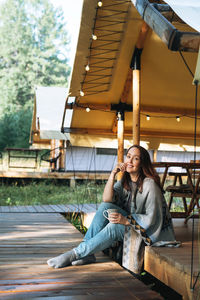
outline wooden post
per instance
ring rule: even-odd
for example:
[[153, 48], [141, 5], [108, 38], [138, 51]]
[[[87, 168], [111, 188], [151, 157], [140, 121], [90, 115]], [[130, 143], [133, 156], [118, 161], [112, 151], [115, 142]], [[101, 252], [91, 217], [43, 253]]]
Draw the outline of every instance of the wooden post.
[[60, 172], [64, 172], [65, 170], [65, 151], [66, 153], [65, 148], [65, 142], [64, 140], [60, 140], [59, 143], [59, 151], [60, 155], [59, 160], [59, 170]]
[[156, 162], [157, 160], [157, 150], [155, 148], [153, 151], [153, 162]]
[[[117, 112], [118, 130], [117, 132], [118, 142], [118, 153], [117, 151], [118, 157], [118, 163], [122, 163], [124, 160], [124, 112]], [[122, 172], [118, 173], [117, 178], [118, 182], [122, 177]]]
[[[55, 153], [56, 143], [55, 139], [52, 139], [51, 142], [51, 159], [54, 159], [55, 157]], [[52, 165], [50, 166], [52, 171], [55, 171], [56, 167], [56, 163], [54, 162], [50, 164]]]
[[133, 144], [135, 144], [139, 145], [140, 141], [140, 103], [141, 93], [140, 89], [141, 89], [140, 75], [141, 65], [140, 60], [146, 37], [148, 33], [149, 27], [145, 22], [143, 22], [138, 38], [134, 51], [131, 62], [130, 67], [133, 71], [133, 83], [132, 87], [133, 91], [132, 96], [133, 94]]
[[140, 141], [140, 70], [133, 70], [133, 144], [135, 144], [139, 145]]

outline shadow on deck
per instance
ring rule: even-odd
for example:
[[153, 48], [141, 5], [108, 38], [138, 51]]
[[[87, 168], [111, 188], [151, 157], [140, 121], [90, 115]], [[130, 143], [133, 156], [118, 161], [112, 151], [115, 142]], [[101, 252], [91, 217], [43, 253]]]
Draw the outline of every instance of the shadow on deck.
[[[82, 235], [58, 213], [77, 212], [82, 212], [84, 224], [88, 228], [98, 206], [97, 204], [85, 204], [81, 205], [69, 204], [67, 205], [53, 205], [10, 207], [0, 207], [0, 233], [1, 231], [0, 246], [1, 251], [0, 259], [3, 263], [0, 267], [1, 282], [0, 295], [7, 299], [26, 299], [27, 295], [32, 296], [39, 295], [47, 297], [64, 296], [62, 295], [73, 297], [64, 299], [95, 299], [103, 295], [105, 299], [117, 299], [123, 296], [123, 299], [162, 299], [150, 290], [121, 267], [99, 252], [97, 264], [78, 267], [70, 267], [58, 270], [51, 270], [46, 264], [46, 260], [51, 257], [61, 253], [77, 245], [82, 240]], [[183, 296], [183, 299], [197, 299], [197, 295], [200, 290], [200, 277], [197, 281], [194, 291], [190, 290], [191, 270], [192, 230], [193, 221], [191, 218], [185, 226], [184, 219], [173, 219], [176, 237], [183, 245], [179, 248], [153, 247], [145, 247], [145, 262], [144, 267], [146, 271]], [[199, 262], [199, 258], [198, 231], [199, 221], [195, 218], [194, 225], [193, 272], [193, 284], [200, 269]]]
[[158, 294], [151, 290], [127, 271], [114, 262], [109, 258], [101, 253], [97, 254], [97, 263], [83, 266], [72, 266], [61, 269], [52, 269], [46, 264], [46, 260], [76, 246], [82, 240], [82, 236], [64, 217], [57, 213], [17, 213], [0, 213], [0, 230], [1, 234], [0, 241], [0, 299], [39, 299], [45, 297], [49, 299], [83, 300], [98, 299], [112, 300], [123, 299], [163, 299]]

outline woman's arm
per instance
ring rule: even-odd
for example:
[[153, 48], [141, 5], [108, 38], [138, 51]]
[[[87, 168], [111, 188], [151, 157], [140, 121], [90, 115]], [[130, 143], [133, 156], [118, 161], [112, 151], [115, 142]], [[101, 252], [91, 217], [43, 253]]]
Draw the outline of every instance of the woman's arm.
[[112, 171], [105, 186], [103, 194], [103, 202], [112, 202], [113, 194], [113, 189], [115, 181], [116, 174], [120, 172], [121, 171], [123, 172], [125, 169], [125, 165], [124, 163], [120, 163], [119, 165], [118, 163]]
[[[125, 165], [124, 163], [120, 163], [119, 165], [118, 163], [111, 173], [105, 186], [103, 194], [103, 201], [106, 202], [112, 202], [113, 198], [114, 188], [115, 178], [117, 173], [121, 171], [124, 172], [125, 170]], [[110, 213], [109, 220], [112, 224], [113, 223], [117, 224], [130, 225], [130, 222], [126, 217], [119, 213], [112, 213], [111, 215]]]
[[103, 201], [106, 202], [112, 202], [113, 194], [113, 188], [115, 180], [116, 173], [115, 173], [112, 171], [106, 184], [104, 189], [103, 196]]

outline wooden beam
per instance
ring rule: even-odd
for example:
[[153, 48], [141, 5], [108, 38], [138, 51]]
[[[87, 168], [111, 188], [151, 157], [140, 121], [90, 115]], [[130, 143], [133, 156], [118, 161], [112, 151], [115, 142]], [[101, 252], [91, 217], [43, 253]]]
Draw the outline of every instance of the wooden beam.
[[[159, 113], [163, 114], [179, 116], [184, 115], [191, 116], [195, 116], [195, 110], [191, 108], [173, 107], [169, 107], [155, 106], [141, 105], [141, 112], [146, 113]], [[197, 114], [198, 115], [200, 115], [200, 109], [198, 109]]]
[[140, 62], [142, 50], [148, 33], [149, 27], [145, 22], [143, 22], [138, 39], [136, 43], [136, 47], [135, 47], [130, 66], [133, 71], [132, 72], [132, 84], [133, 82], [132, 88], [133, 94], [132, 92], [133, 118], [133, 144], [135, 144], [139, 145], [140, 141], [140, 116], [141, 96], [141, 82], [140, 80], [141, 66]]
[[[133, 78], [133, 73], [131, 68], [129, 68], [126, 80], [123, 91], [121, 97], [120, 102], [125, 103], [127, 102], [130, 91], [132, 86]], [[140, 30], [136, 44], [136, 47], [139, 49], [143, 49], [146, 38], [149, 28], [149, 26], [144, 22], [143, 22]], [[117, 131], [117, 126], [116, 117], [113, 122], [113, 124], [112, 131], [115, 132]]]
[[177, 51], [198, 52], [200, 43], [200, 33], [194, 32], [182, 32], [176, 29], [158, 10], [147, 0], [132, 0], [134, 5], [144, 20], [160, 38], [168, 47], [171, 51]]
[[[141, 104], [140, 111], [144, 113], [158, 113], [177, 116], [185, 115], [190, 116], [195, 116], [195, 110], [191, 108], [173, 107], [152, 106], [150, 106]], [[114, 112], [111, 108], [112, 104], [101, 103], [84, 103], [80, 105], [82, 106], [76, 106], [78, 105], [72, 106], [69, 104], [66, 105], [66, 108], [69, 109], [80, 110], [84, 110], [88, 107], [92, 110], [100, 110], [109, 112], [110, 111]], [[200, 108], [197, 112], [197, 115], [200, 115]], [[117, 130], [113, 131], [116, 132], [117, 132]], [[131, 73], [132, 75], [132, 70]]]
[[107, 111], [111, 111], [111, 104], [101, 103], [87, 103], [69, 104], [67, 103], [65, 107], [65, 109], [81, 110], [85, 110], [86, 108], [90, 108], [92, 110], [98, 110]]
[[[53, 139], [51, 141], [51, 159], [54, 159], [56, 154], [55, 155], [56, 141], [57, 140]], [[56, 162], [52, 162], [54, 163], [51, 163], [51, 169], [54, 170], [56, 169]]]
[[65, 146], [65, 142], [64, 140], [60, 140], [59, 143], [59, 148], [61, 149], [59, 149], [61, 156], [60, 154], [59, 161], [59, 171], [65, 171], [65, 157], [66, 153]]
[[[151, 130], [147, 130], [143, 129], [142, 131], [141, 129], [141, 136], [146, 137], [166, 138], [185, 139], [194, 139], [194, 133], [186, 132], [181, 132], [175, 131], [177, 132], [165, 131]], [[200, 134], [197, 134], [197, 138], [200, 138]], [[126, 131], [125, 132], [126, 134]]]
[[144, 47], [145, 42], [148, 32], [150, 28], [146, 22], [143, 22], [140, 30], [138, 38], [136, 43], [136, 47], [139, 49], [143, 49]]
[[[117, 136], [118, 140], [118, 153], [117, 151], [118, 159], [118, 163], [123, 163], [124, 159], [124, 113], [120, 112], [118, 112], [117, 120], [118, 124]], [[117, 179], [118, 181], [122, 179], [123, 173], [121, 172], [120, 171], [117, 175]]]
[[133, 70], [133, 130], [132, 128], [133, 134], [133, 144], [135, 144], [139, 145], [140, 139], [140, 97], [141, 93], [140, 90], [140, 70]]
[[126, 80], [123, 91], [121, 97], [120, 101], [123, 103], [126, 103], [128, 99], [129, 93], [131, 89], [132, 85], [132, 70], [130, 69], [129, 68]]
[[[132, 86], [132, 70], [130, 69], [129, 68], [126, 80], [123, 91], [121, 97], [120, 101], [123, 103], [126, 103], [129, 95], [130, 90]], [[114, 118], [112, 129], [113, 133], [116, 133], [117, 131], [117, 119], [115, 116], [115, 120]]]
[[[194, 134], [189, 132], [182, 132], [178, 131], [176, 132], [168, 131], [164, 131], [152, 130], [142, 129], [140, 132], [140, 136], [148, 138], [154, 137], [157, 138], [172, 138], [178, 139], [176, 138], [185, 139], [189, 139], [193, 140], [194, 138]], [[75, 128], [71, 127], [73, 128], [64, 128], [64, 132], [70, 133], [73, 134], [81, 134], [96, 135], [104, 137], [104, 136], [113, 137], [117, 138], [117, 134], [113, 133], [112, 130], [95, 128]], [[124, 137], [128, 138], [132, 137], [132, 129], [125, 129], [124, 132]], [[200, 137], [200, 133], [198, 133], [197, 136], [198, 140]]]

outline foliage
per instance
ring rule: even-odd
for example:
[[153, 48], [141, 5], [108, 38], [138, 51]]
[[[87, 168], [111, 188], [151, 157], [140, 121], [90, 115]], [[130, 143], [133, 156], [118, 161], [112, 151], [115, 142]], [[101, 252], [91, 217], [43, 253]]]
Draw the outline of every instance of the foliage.
[[83, 234], [85, 234], [87, 232], [87, 228], [83, 225], [82, 218], [80, 213], [70, 213], [66, 215], [66, 219]]
[[[49, 0], [5, 0], [0, 7], [0, 102], [0, 118], [1, 126], [5, 126], [2, 133], [6, 132], [7, 127], [11, 133], [7, 140], [5, 135], [1, 136], [1, 145], [12, 147], [17, 144], [22, 147], [26, 138], [26, 145], [29, 137], [27, 130], [30, 125], [31, 116], [30, 112], [33, 105], [34, 90], [36, 86], [66, 86], [69, 73], [68, 59], [67, 58], [68, 36], [65, 27], [62, 9], [55, 9]], [[21, 128], [25, 128], [26, 135], [16, 140], [13, 136], [13, 128], [15, 128], [15, 133], [19, 131], [19, 136]], [[23, 127], [19, 126], [23, 122]]]
[[22, 109], [15, 112], [13, 111], [5, 110], [5, 111], [4, 115], [0, 118], [0, 150], [2, 150], [6, 147], [10, 147], [11, 146], [16, 148], [20, 147], [24, 148], [28, 148], [29, 144], [29, 140], [31, 121], [32, 113], [31, 109], [23, 109], [22, 107]]
[[[83, 184], [77, 184], [75, 188], [67, 186], [65, 182], [63, 183], [59, 183], [55, 181], [50, 180], [38, 181], [32, 180], [29, 184], [24, 181], [18, 181], [16, 180], [11, 183], [7, 184], [5, 182], [1, 182], [0, 191], [0, 205], [28, 205], [63, 204], [67, 204], [72, 203], [80, 205], [80, 206], [84, 203], [96, 203], [102, 201], [102, 195], [105, 183], [101, 184], [95, 185], [95, 183]], [[91, 194], [91, 187], [95, 188], [94, 185], [96, 186], [96, 191], [94, 195], [93, 191]]]

